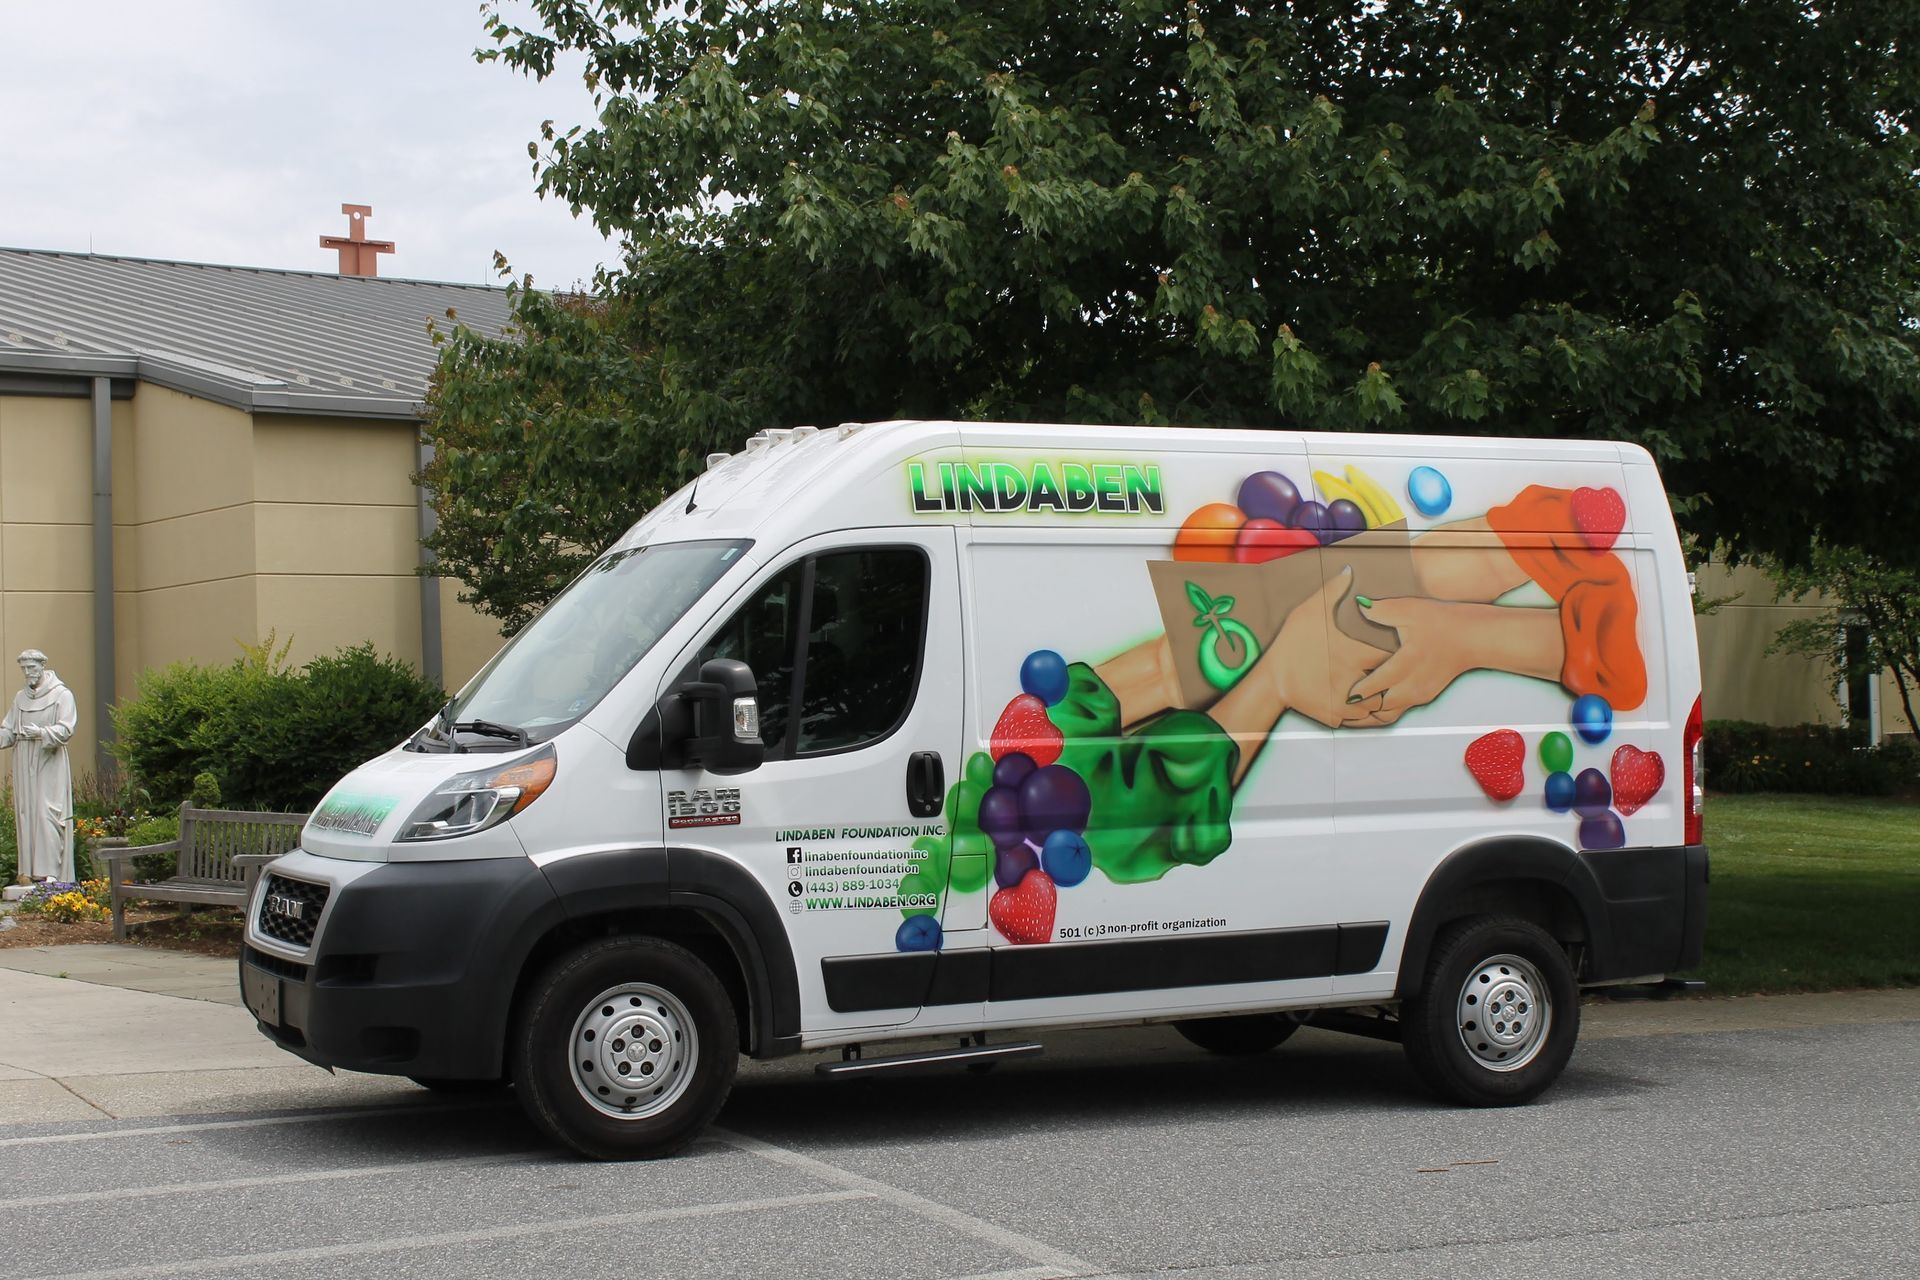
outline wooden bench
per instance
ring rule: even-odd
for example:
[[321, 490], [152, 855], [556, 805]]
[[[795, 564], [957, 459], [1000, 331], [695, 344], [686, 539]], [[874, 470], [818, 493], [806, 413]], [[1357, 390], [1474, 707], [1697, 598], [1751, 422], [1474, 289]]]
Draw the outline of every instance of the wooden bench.
[[[108, 866], [114, 939], [125, 940], [125, 906], [132, 900], [180, 901], [189, 913], [195, 905], [246, 905], [261, 866], [294, 848], [308, 814], [199, 809], [183, 803], [179, 812], [179, 839], [159, 844], [100, 849], [94, 855]], [[175, 852], [177, 873], [167, 880], [137, 884], [129, 879], [133, 858]]]

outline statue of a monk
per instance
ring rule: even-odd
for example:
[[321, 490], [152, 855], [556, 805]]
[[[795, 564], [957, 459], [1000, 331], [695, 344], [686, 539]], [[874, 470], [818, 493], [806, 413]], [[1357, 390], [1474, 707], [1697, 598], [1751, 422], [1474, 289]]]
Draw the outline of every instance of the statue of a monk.
[[74, 879], [74, 834], [71, 774], [67, 746], [78, 725], [77, 708], [73, 695], [47, 665], [45, 653], [29, 648], [17, 657], [25, 677], [25, 687], [16, 696], [0, 727], [0, 749], [14, 747], [13, 793], [17, 822], [18, 882], [50, 878], [68, 882]]

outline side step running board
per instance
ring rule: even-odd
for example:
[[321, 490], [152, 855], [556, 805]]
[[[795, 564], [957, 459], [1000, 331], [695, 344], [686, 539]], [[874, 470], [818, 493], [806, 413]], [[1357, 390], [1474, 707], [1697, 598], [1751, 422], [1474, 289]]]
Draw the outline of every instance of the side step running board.
[[954, 1065], [983, 1068], [1005, 1059], [1038, 1055], [1044, 1050], [1038, 1042], [1011, 1042], [1002, 1044], [964, 1044], [953, 1048], [862, 1059], [855, 1048], [842, 1061], [821, 1063], [816, 1066], [817, 1074], [833, 1077], [846, 1077]]

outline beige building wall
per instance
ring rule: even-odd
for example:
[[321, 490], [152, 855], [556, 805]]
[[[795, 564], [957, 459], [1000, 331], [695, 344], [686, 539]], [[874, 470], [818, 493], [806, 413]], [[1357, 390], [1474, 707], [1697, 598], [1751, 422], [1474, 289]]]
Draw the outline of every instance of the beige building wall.
[[[1795, 655], [1766, 653], [1780, 629], [1790, 623], [1819, 615], [1826, 607], [1819, 596], [1777, 600], [1774, 581], [1754, 566], [1729, 567], [1715, 563], [1698, 570], [1698, 601], [1718, 605], [1697, 619], [1703, 674], [1705, 710], [1710, 719], [1741, 719], [1773, 724], [1842, 723], [1846, 716], [1826, 666], [1817, 660]], [[1911, 733], [1891, 674], [1883, 674], [1878, 685], [1882, 734]]]
[[96, 703], [93, 666], [92, 546], [92, 409], [85, 398], [0, 397], [0, 654], [0, 698], [9, 704], [21, 683], [13, 657], [31, 646], [47, 652], [50, 666], [74, 693], [80, 707], [80, 725], [71, 749], [78, 769], [90, 770], [96, 744], [91, 709]]
[[[225, 663], [240, 655], [240, 647], [274, 635], [296, 663], [361, 642], [424, 669], [414, 472], [417, 426], [410, 422], [254, 414], [142, 382], [131, 400], [112, 403], [116, 687], [121, 697], [134, 693], [143, 672], [179, 661]], [[82, 706], [81, 725], [73, 745], [77, 770], [92, 771], [96, 757], [92, 575], [92, 406], [87, 398], [0, 396], [0, 651], [41, 647]], [[441, 583], [443, 672], [450, 688], [465, 682], [501, 643], [496, 623], [457, 601], [457, 583]], [[0, 682], [13, 685], [10, 663]]]

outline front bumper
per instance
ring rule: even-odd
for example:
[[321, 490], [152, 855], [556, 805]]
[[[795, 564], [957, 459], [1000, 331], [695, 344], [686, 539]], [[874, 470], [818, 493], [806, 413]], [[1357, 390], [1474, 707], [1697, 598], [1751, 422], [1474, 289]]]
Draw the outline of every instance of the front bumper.
[[[264, 1033], [294, 1054], [325, 1067], [424, 1077], [488, 1079], [501, 1075], [506, 1027], [521, 963], [536, 939], [562, 918], [559, 903], [541, 871], [525, 858], [345, 866], [298, 853], [270, 867], [250, 905], [247, 939], [239, 962], [243, 998]], [[301, 947], [263, 930], [263, 913], [276, 879], [326, 885], [326, 900], [310, 942]]]

